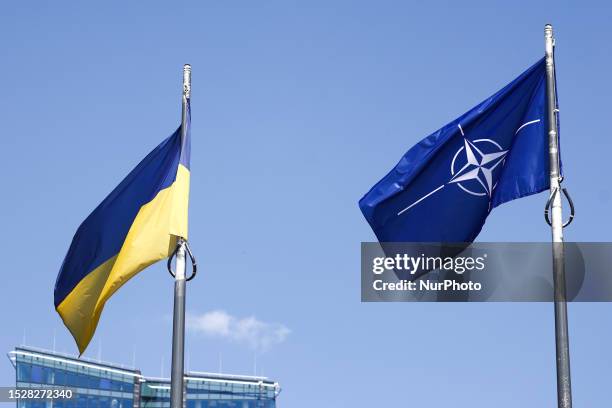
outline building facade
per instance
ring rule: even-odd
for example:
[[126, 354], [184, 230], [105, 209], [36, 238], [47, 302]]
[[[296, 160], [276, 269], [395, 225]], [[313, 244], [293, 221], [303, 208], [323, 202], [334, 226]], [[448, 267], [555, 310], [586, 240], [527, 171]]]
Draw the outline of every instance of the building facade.
[[[144, 377], [139, 370], [64, 355], [28, 347], [19, 347], [7, 354], [16, 371], [16, 388], [22, 390], [70, 389], [72, 393], [71, 398], [41, 399], [22, 399], [17, 401], [17, 408], [161, 408], [170, 407], [170, 381], [166, 378]], [[279, 384], [264, 377], [189, 372], [185, 374], [184, 408], [276, 408], [276, 398], [280, 392]]]

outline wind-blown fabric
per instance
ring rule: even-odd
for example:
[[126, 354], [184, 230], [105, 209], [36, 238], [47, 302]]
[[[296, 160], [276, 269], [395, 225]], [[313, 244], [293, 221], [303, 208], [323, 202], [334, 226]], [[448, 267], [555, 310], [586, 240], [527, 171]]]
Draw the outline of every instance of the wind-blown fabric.
[[380, 242], [472, 242], [481, 230], [487, 217], [492, 209], [508, 201], [543, 191], [549, 188], [549, 167], [547, 125], [545, 60], [541, 59], [500, 91], [458, 118], [427, 137], [411, 148], [388, 174], [371, 188], [359, 202], [360, 209]]
[[187, 225], [190, 172], [190, 132], [188, 118], [186, 137], [182, 140], [181, 127], [148, 154], [84, 221], [77, 230], [57, 277], [54, 293], [55, 308], [74, 338], [82, 355], [93, 336], [106, 301], [133, 276], [148, 266], [170, 255], [176, 246], [177, 237], [187, 238], [188, 229]]

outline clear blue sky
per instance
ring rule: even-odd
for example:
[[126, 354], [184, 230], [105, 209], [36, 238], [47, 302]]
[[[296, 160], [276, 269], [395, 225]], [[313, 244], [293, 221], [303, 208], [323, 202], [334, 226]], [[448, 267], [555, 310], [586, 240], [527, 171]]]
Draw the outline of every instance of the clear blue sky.
[[[3, 282], [0, 303], [3, 314], [0, 349], [6, 352], [21, 342], [26, 327], [26, 343], [51, 349], [54, 330], [59, 351], [77, 351], [52, 306], [55, 276], [78, 224], [144, 155], [175, 129], [179, 122], [182, 63], [193, 64], [193, 133], [190, 238], [201, 263], [201, 273], [188, 287], [188, 310], [197, 316], [218, 309], [234, 316], [283, 325], [292, 333], [258, 356], [257, 371], [280, 381], [284, 389], [279, 401], [282, 407], [516, 407], [554, 407], [556, 395], [552, 304], [360, 304], [359, 242], [375, 239], [358, 209], [357, 200], [392, 167], [411, 145], [492, 94], [543, 55], [543, 26], [550, 21], [556, 29], [562, 147], [567, 184], [576, 200], [578, 217], [565, 236], [574, 241], [610, 241], [612, 187], [608, 179], [612, 141], [610, 126], [612, 7], [609, 2], [494, 2], [310, 1], [251, 2], [73, 2], [11, 2], [0, 5], [0, 35], [3, 55], [0, 67], [1, 161], [3, 189], [0, 211]], [[102, 359], [130, 364], [136, 347], [136, 362], [146, 375], [159, 375], [162, 357], [168, 375], [171, 333], [172, 281], [160, 263], [131, 280], [108, 304], [87, 356], [96, 357], [101, 342]], [[611, 304], [571, 304], [569, 309], [575, 406], [609, 407], [612, 361]], [[494, 211], [478, 240], [485, 241], [547, 241], [550, 235], [542, 216], [545, 193], [510, 203]], [[252, 374], [254, 352], [245, 341], [188, 332], [189, 368], [215, 372], [221, 352], [224, 371]], [[0, 365], [0, 385], [12, 385], [15, 374], [7, 360]]]

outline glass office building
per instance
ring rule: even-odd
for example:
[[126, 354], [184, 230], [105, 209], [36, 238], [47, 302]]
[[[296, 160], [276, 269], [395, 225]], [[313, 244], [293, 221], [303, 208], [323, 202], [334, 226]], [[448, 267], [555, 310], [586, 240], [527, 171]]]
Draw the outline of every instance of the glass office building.
[[[170, 379], [146, 377], [138, 370], [117, 365], [87, 360], [27, 347], [18, 347], [9, 353], [9, 358], [16, 371], [16, 388], [21, 390], [52, 389], [71, 389], [72, 398], [42, 399], [22, 399], [17, 402], [17, 408], [161, 408], [170, 407]], [[278, 384], [264, 377], [245, 376], [194, 372], [185, 373], [184, 408], [275, 408], [280, 388]]]

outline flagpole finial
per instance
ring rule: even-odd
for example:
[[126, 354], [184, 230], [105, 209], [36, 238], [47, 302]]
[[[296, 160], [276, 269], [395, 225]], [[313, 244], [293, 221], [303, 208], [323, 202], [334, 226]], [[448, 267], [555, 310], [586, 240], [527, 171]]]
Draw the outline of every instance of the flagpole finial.
[[185, 64], [183, 68], [183, 95], [188, 99], [190, 98], [191, 84], [191, 65], [189, 64]]
[[553, 28], [551, 24], [546, 24], [545, 27], [545, 37], [553, 37]]
[[552, 65], [553, 63], [552, 58], [553, 50], [555, 43], [553, 32], [553, 28], [551, 24], [546, 24], [544, 32], [545, 32], [545, 49], [547, 65]]

